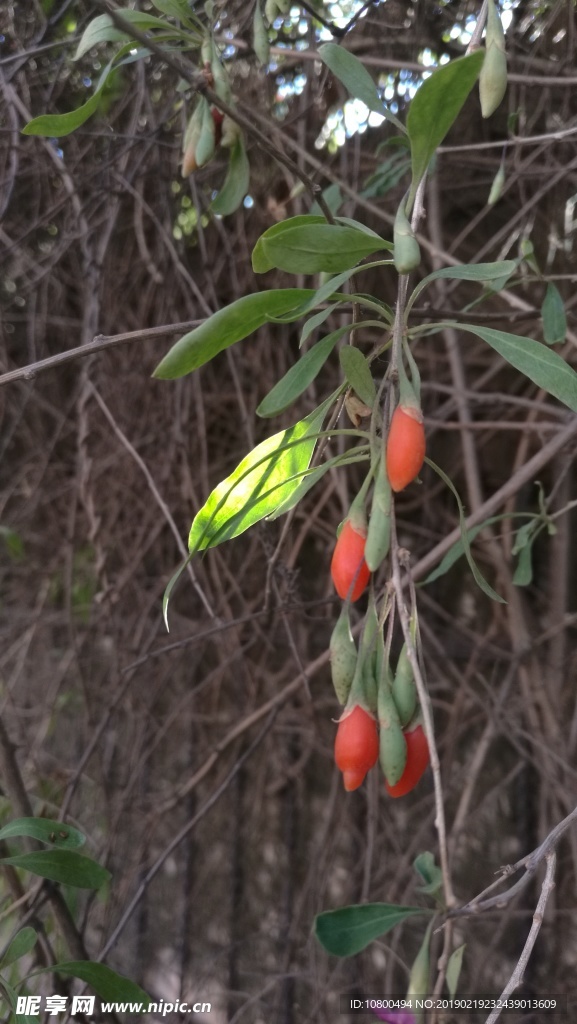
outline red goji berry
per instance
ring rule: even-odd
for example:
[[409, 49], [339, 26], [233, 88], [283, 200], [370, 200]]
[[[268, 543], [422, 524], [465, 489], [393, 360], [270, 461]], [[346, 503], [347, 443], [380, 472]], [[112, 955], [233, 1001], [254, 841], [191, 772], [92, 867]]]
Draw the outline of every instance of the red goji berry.
[[386, 783], [387, 792], [392, 797], [400, 797], [405, 795], [415, 788], [423, 775], [429, 763], [430, 757], [427, 739], [422, 727], [419, 723], [413, 730], [404, 732], [407, 749], [407, 758], [404, 771], [399, 781], [393, 787]]
[[368, 771], [376, 764], [379, 754], [379, 740], [375, 718], [360, 705], [355, 705], [350, 712], [346, 712], [339, 722], [334, 749], [335, 762], [343, 775], [344, 788], [348, 791], [352, 791], [361, 785]]
[[370, 578], [370, 571], [364, 559], [364, 555], [366, 540], [366, 531], [362, 533], [355, 529], [348, 518], [343, 526], [336, 543], [331, 563], [331, 575], [337, 593], [343, 600], [349, 597], [352, 602], [356, 601], [362, 594]]
[[395, 410], [391, 421], [386, 448], [386, 462], [387, 472], [391, 487], [395, 492], [399, 492], [415, 479], [423, 465], [425, 454], [425, 437], [422, 414], [419, 409], [414, 406], [399, 406]]

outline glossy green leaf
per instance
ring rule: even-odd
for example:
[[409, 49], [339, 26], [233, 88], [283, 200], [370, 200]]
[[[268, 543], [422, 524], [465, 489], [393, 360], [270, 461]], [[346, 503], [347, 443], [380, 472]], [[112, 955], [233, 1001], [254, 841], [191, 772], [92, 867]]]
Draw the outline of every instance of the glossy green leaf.
[[34, 946], [37, 940], [37, 934], [33, 927], [23, 927], [16, 935], [10, 943], [0, 962], [0, 969], [4, 969], [29, 953]]
[[189, 552], [204, 550], [241, 534], [259, 521], [273, 513], [299, 486], [301, 474], [308, 468], [324, 416], [333, 400], [332, 396], [324, 404], [304, 419], [260, 443], [244, 458], [232, 473], [215, 488], [193, 521], [189, 536]]
[[279, 414], [291, 405], [308, 387], [315, 378], [340, 339], [349, 331], [350, 326], [346, 325], [334, 331], [318, 342], [299, 359], [278, 382], [261, 402], [256, 411], [257, 415], [265, 418], [274, 416]]
[[[76, 61], [92, 48], [104, 42], [117, 41], [125, 41], [128, 37], [126, 33], [116, 27], [111, 17], [107, 14], [102, 14], [91, 21], [84, 31], [73, 58]], [[136, 26], [139, 30], [144, 31], [150, 28], [159, 28], [165, 30], [173, 28], [167, 22], [157, 17], [134, 10], [118, 8], [116, 12], [128, 22]]]
[[322, 60], [331, 71], [342, 83], [352, 96], [361, 100], [368, 108], [384, 117], [402, 132], [407, 132], [404, 126], [387, 108], [379, 97], [376, 85], [361, 61], [351, 53], [338, 44], [328, 42], [320, 46], [318, 52]]
[[240, 135], [231, 150], [228, 169], [224, 184], [211, 205], [212, 212], [220, 216], [226, 216], [231, 214], [239, 208], [248, 192], [250, 180], [250, 167], [243, 139]]
[[458, 116], [479, 75], [484, 59], [484, 52], [480, 50], [435, 69], [431, 75], [423, 81], [410, 105], [407, 120], [407, 128], [411, 144], [412, 166], [412, 180], [409, 204], [410, 210], [420, 181], [426, 171], [432, 157]]
[[323, 218], [307, 217], [292, 218], [266, 231], [259, 239], [253, 251], [252, 262], [255, 273], [263, 273], [271, 269], [278, 269], [291, 273], [317, 273], [321, 272], [338, 273], [354, 267], [364, 258], [374, 252], [382, 250], [391, 250], [391, 244], [374, 233], [344, 223], [328, 224]]
[[555, 284], [548, 282], [546, 292], [541, 309], [544, 337], [545, 342], [550, 345], [561, 343], [565, 340], [567, 325], [565, 309], [562, 297]]
[[472, 333], [484, 340], [508, 362], [532, 381], [572, 410], [577, 413], [577, 372], [556, 352], [532, 339], [485, 327], [468, 324], [454, 324], [456, 328]]
[[151, 1001], [147, 993], [131, 980], [119, 974], [104, 964], [91, 961], [70, 961], [56, 964], [39, 973], [53, 972], [69, 977], [77, 978], [89, 985], [98, 996], [105, 1001], [141, 1003], [144, 1011]]
[[355, 346], [346, 346], [340, 351], [339, 356], [342, 368], [348, 382], [362, 401], [370, 408], [374, 403], [376, 396], [376, 387], [366, 357]]
[[73, 849], [81, 847], [85, 842], [85, 836], [78, 830], [67, 824], [54, 820], [42, 818], [28, 817], [12, 820], [0, 830], [0, 840], [5, 840], [13, 838], [26, 836], [48, 844], [53, 847], [64, 849]]
[[379, 903], [348, 906], [344, 908], [318, 914], [315, 923], [315, 934], [322, 946], [332, 955], [343, 957], [355, 955], [361, 951], [373, 941], [388, 932], [396, 925], [410, 917], [431, 913], [422, 908]]
[[66, 850], [49, 850], [43, 851], [26, 853], [0, 859], [0, 864], [7, 864], [24, 869], [40, 877], [79, 888], [98, 889], [111, 877], [110, 872], [89, 858], [75, 852]]
[[129, 51], [131, 44], [127, 44], [106, 66], [101, 75], [95, 91], [85, 104], [73, 111], [63, 114], [46, 114], [38, 116], [27, 123], [22, 130], [23, 135], [35, 135], [53, 138], [59, 138], [67, 136], [84, 123], [97, 111], [102, 93], [108, 76], [120, 57]]
[[273, 289], [244, 296], [215, 313], [200, 325], [177, 341], [155, 369], [153, 376], [160, 379], [176, 379], [198, 368], [235, 343], [247, 337], [273, 318], [296, 308], [313, 295], [314, 289]]

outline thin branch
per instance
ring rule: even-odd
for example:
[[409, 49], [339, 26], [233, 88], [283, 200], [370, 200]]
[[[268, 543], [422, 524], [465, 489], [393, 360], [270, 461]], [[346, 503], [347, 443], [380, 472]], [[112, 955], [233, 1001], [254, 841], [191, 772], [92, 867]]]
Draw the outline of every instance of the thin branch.
[[204, 322], [204, 320], [194, 320], [123, 333], [111, 336], [98, 335], [88, 344], [67, 350], [25, 366], [10, 371], [0, 376], [0, 386], [12, 383], [18, 380], [31, 381], [40, 373], [107, 349], [115, 347], [126, 342], [188, 331]]
[[[554, 877], [556, 862], [556, 856], [555, 852], [549, 852], [546, 857], [547, 865], [546, 872], [537, 906], [533, 918], [533, 922], [524, 947], [518, 962], [508, 982], [500, 995], [498, 1002], [502, 1004], [522, 983], [527, 964], [541, 928], [548, 899], [555, 885]], [[498, 1006], [491, 1013], [487, 1019], [486, 1024], [495, 1024], [502, 1012], [502, 1006]]]

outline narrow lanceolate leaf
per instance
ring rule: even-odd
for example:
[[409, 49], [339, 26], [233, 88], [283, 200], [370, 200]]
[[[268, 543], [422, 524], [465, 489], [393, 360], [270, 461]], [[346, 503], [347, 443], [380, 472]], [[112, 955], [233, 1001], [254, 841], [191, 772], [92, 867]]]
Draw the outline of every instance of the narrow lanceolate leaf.
[[548, 282], [545, 297], [542, 305], [541, 312], [543, 324], [543, 336], [546, 343], [551, 345], [563, 342], [565, 338], [567, 326], [565, 310], [563, 300], [557, 287], [552, 282]]
[[223, 186], [211, 205], [212, 212], [221, 216], [226, 216], [231, 214], [239, 208], [249, 189], [250, 173], [250, 167], [242, 136], [239, 136], [231, 150], [228, 171]]
[[7, 864], [24, 869], [38, 876], [75, 887], [91, 889], [98, 889], [111, 877], [110, 872], [89, 858], [72, 851], [60, 850], [37, 851], [0, 859], [0, 864]]
[[328, 335], [316, 344], [293, 365], [262, 401], [255, 412], [263, 418], [278, 415], [292, 404], [305, 391], [315, 378], [331, 353], [339, 340], [349, 330], [349, 326], [345, 325]]
[[290, 273], [302, 273], [307, 274], [323, 272], [339, 273], [355, 266], [365, 257], [377, 251], [391, 249], [391, 244], [378, 236], [348, 225], [338, 224], [289, 224], [285, 222], [284, 231], [262, 235], [253, 254], [253, 269], [258, 273], [275, 268]]
[[32, 927], [25, 927], [19, 931], [9, 945], [0, 962], [0, 969], [4, 969], [28, 953], [34, 946], [37, 940], [37, 933]]
[[430, 915], [431, 911], [421, 908], [380, 903], [355, 905], [319, 914], [315, 922], [315, 934], [322, 946], [333, 955], [342, 957], [355, 955], [376, 939], [390, 931], [393, 927], [410, 917], [418, 915]]
[[467, 944], [462, 944], [454, 950], [449, 959], [447, 967], [446, 980], [451, 997], [455, 998], [462, 965], [463, 955]]
[[319, 55], [324, 63], [341, 82], [352, 96], [361, 100], [370, 110], [379, 114], [395, 125], [402, 133], [406, 132], [404, 125], [393, 115], [383, 103], [378, 94], [377, 88], [370, 75], [360, 60], [341, 46], [334, 43], [325, 43], [318, 48]]
[[[128, 38], [127, 34], [117, 28], [108, 14], [103, 14], [93, 19], [88, 25], [81, 38], [73, 58], [76, 61], [92, 48], [103, 42], [123, 40]], [[141, 32], [153, 28], [162, 29], [164, 33], [174, 28], [164, 20], [151, 15], [130, 9], [117, 8], [117, 13], [127, 21], [136, 26]]]
[[196, 328], [179, 339], [155, 369], [153, 376], [160, 379], [176, 379], [202, 366], [231, 345], [247, 337], [264, 324], [302, 304], [314, 294], [314, 289], [274, 289], [244, 296], [214, 314]]
[[345, 346], [339, 354], [341, 365], [348, 382], [357, 394], [368, 407], [372, 407], [376, 397], [376, 387], [366, 357], [356, 348], [352, 346]]
[[430, 459], [426, 458], [425, 460], [441, 478], [454, 495], [457, 502], [459, 517], [459, 523], [464, 553], [474, 578], [477, 584], [483, 592], [493, 600], [500, 603], [506, 603], [506, 601], [494, 590], [483, 576], [474, 559], [470, 549], [469, 538], [469, 534], [467, 530], [464, 509], [458, 493], [454, 485], [448, 476]]
[[320, 427], [329, 405], [333, 401], [332, 397], [307, 417], [291, 427], [276, 434], [257, 445], [241, 462], [232, 473], [215, 488], [193, 521], [189, 536], [189, 552], [201, 551], [241, 534], [257, 522], [274, 512], [298, 488], [303, 473], [308, 469]]
[[41, 818], [27, 817], [12, 820], [0, 830], [0, 840], [22, 837], [30, 837], [55, 847], [71, 849], [81, 847], [85, 842], [85, 836], [76, 828], [55, 820]]
[[491, 284], [493, 290], [500, 290], [515, 271], [519, 261], [513, 260], [506, 260], [487, 263], [453, 266], [445, 267], [433, 272], [425, 277], [416, 285], [411, 294], [408, 302], [407, 311], [409, 311], [423, 292], [430, 284], [439, 279], [463, 280], [487, 284]]
[[301, 481], [298, 486], [289, 496], [267, 519], [271, 521], [276, 519], [290, 511], [319, 481], [330, 469], [367, 461], [369, 457], [369, 447], [362, 446], [341, 454], [315, 468], [308, 469], [301, 476]]
[[456, 324], [453, 326], [474, 334], [484, 340], [508, 362], [532, 381], [575, 412], [577, 412], [577, 372], [557, 353], [544, 345], [532, 339], [485, 327], [468, 324]]
[[411, 144], [412, 164], [412, 183], [408, 206], [411, 207], [420, 181], [436, 149], [441, 143], [458, 116], [479, 75], [484, 59], [484, 52], [478, 51], [437, 68], [430, 77], [423, 81], [410, 105], [407, 120], [407, 128]]
[[119, 58], [129, 51], [131, 44], [127, 44], [106, 66], [101, 75], [95, 91], [85, 104], [73, 111], [63, 114], [45, 114], [32, 119], [22, 130], [22, 134], [58, 138], [67, 136], [83, 124], [97, 111], [102, 93], [108, 76], [113, 67], [117, 63]]

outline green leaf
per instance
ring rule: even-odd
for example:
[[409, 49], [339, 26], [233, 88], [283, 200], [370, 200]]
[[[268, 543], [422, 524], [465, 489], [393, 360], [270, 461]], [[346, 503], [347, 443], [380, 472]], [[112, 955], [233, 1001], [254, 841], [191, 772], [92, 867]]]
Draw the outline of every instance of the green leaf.
[[267, 519], [272, 521], [287, 513], [308, 493], [330, 469], [368, 460], [370, 448], [362, 446], [343, 453], [323, 463], [319, 466], [305, 471], [301, 476], [301, 481], [296, 489]]
[[142, 1003], [143, 1009], [150, 1004], [151, 1000], [147, 993], [131, 980], [119, 974], [103, 964], [90, 961], [71, 961], [57, 964], [37, 973], [55, 972], [65, 976], [77, 978], [87, 983], [102, 1000], [106, 1001]]
[[532, 559], [532, 544], [528, 544], [520, 550], [517, 566], [514, 573], [512, 583], [517, 586], [526, 586], [530, 584], [533, 578]]
[[256, 411], [257, 415], [264, 418], [278, 415], [291, 405], [307, 388], [317, 375], [341, 337], [349, 331], [349, 326], [345, 325], [329, 334], [315, 345], [298, 360], [278, 382], [261, 402]]
[[158, 10], [167, 15], [178, 19], [190, 24], [190, 7], [189, 0], [152, 0], [153, 6]]
[[91, 889], [98, 889], [111, 877], [110, 872], [89, 858], [75, 852], [64, 850], [48, 850], [50, 851], [31, 852], [0, 859], [0, 864], [7, 864], [24, 869], [38, 876], [75, 887]]
[[37, 940], [37, 932], [31, 927], [23, 927], [16, 935], [9, 945], [0, 962], [0, 969], [4, 969], [29, 953], [34, 946]]
[[339, 303], [333, 303], [312, 316], [307, 320], [303, 326], [299, 343], [299, 349], [307, 341], [311, 334], [327, 320], [334, 310], [338, 307]]
[[[447, 573], [452, 566], [464, 555], [465, 547], [462, 539], [459, 539], [449, 550], [435, 569], [423, 580], [423, 585], [433, 582]], [[499, 520], [502, 517], [492, 517], [481, 524], [471, 528], [467, 532], [467, 540], [469, 544], [472, 543], [476, 536], [486, 527]]]
[[327, 410], [333, 399], [332, 395], [325, 403], [304, 419], [260, 443], [245, 457], [232, 473], [215, 488], [193, 521], [189, 536], [189, 552], [204, 550], [241, 534], [253, 525], [275, 511], [298, 487], [301, 475], [309, 466], [319, 430]]
[[494, 601], [505, 604], [507, 603], [490, 585], [485, 579], [475, 562], [470, 549], [469, 540], [463, 506], [458, 493], [450, 478], [434, 463], [428, 457], [425, 460], [441, 478], [454, 495], [457, 502], [459, 515], [459, 522], [464, 553], [472, 572], [475, 581], [482, 591]]
[[439, 279], [466, 280], [476, 282], [490, 282], [504, 277], [506, 281], [517, 267], [517, 260], [507, 260], [496, 262], [445, 267], [426, 276], [414, 289], [409, 301], [411, 307], [423, 291], [429, 284]]
[[[319, 214], [305, 214], [292, 217], [270, 226], [258, 239], [253, 250], [252, 257], [253, 270], [257, 273], [263, 273], [274, 268], [274, 264], [266, 257], [265, 246], [272, 238], [276, 240], [288, 231], [302, 227], [316, 228], [318, 226], [327, 226], [326, 218]], [[353, 219], [345, 217], [336, 218], [336, 225], [352, 227], [365, 234], [368, 238], [382, 242], [380, 236], [365, 225]], [[393, 247], [389, 243], [389, 248]]]
[[80, 848], [85, 842], [85, 836], [78, 830], [67, 824], [58, 821], [42, 818], [29, 817], [12, 820], [0, 830], [0, 840], [26, 836], [48, 844], [53, 847], [69, 849]]
[[419, 184], [434, 153], [455, 121], [478, 77], [484, 60], [484, 51], [480, 50], [467, 56], [460, 58], [438, 68], [423, 81], [410, 105], [407, 120], [407, 129], [411, 143], [412, 165], [412, 182], [409, 200], [409, 210], [412, 205]]
[[468, 324], [453, 324], [456, 328], [473, 333], [485, 341], [507, 361], [539, 387], [546, 391], [573, 411], [577, 413], [577, 373], [559, 354], [540, 343], [532, 339], [485, 327]]
[[21, 130], [23, 135], [36, 135], [54, 138], [60, 138], [68, 135], [88, 120], [97, 110], [100, 102], [100, 98], [109, 74], [118, 61], [119, 58], [129, 51], [131, 44], [127, 44], [118, 53], [104, 68], [95, 91], [85, 104], [73, 111], [63, 114], [44, 114], [33, 119]]
[[442, 871], [435, 861], [434, 855], [427, 851], [416, 857], [413, 863], [413, 867], [420, 876], [424, 883], [424, 885], [418, 887], [418, 891], [433, 896], [441, 892], [443, 883], [442, 876]]
[[319, 914], [315, 922], [315, 934], [320, 943], [330, 954], [342, 957], [356, 955], [374, 940], [387, 933], [396, 925], [412, 916], [428, 914], [431, 912], [422, 908], [379, 903], [371, 904], [355, 905]]
[[235, 343], [245, 338], [275, 317], [296, 308], [315, 293], [310, 289], [273, 289], [244, 296], [214, 314], [197, 327], [177, 341], [155, 369], [153, 377], [160, 379], [176, 379], [198, 368]]
[[[116, 41], [123, 41], [129, 38], [126, 33], [118, 29], [109, 15], [103, 14], [93, 19], [88, 25], [81, 38], [73, 58], [75, 61], [82, 57], [86, 52], [103, 42]], [[122, 9], [118, 8], [117, 13], [140, 30], [145, 31], [150, 28], [173, 29], [165, 21], [154, 16], [130, 9]]]
[[325, 43], [319, 47], [318, 52], [322, 60], [331, 71], [342, 83], [352, 96], [361, 100], [371, 110], [381, 115], [398, 128], [402, 133], [406, 132], [404, 125], [389, 111], [380, 98], [375, 84], [369, 73], [359, 59], [341, 46], [334, 43]]
[[463, 955], [467, 944], [463, 944], [455, 949], [451, 955], [447, 964], [446, 981], [451, 997], [455, 998], [462, 965]]
[[565, 341], [567, 325], [564, 303], [559, 291], [555, 284], [549, 281], [541, 310], [545, 343], [552, 345]]
[[294, 218], [274, 226], [261, 236], [253, 252], [252, 262], [255, 273], [263, 273], [273, 268], [292, 273], [317, 273], [322, 272], [339, 273], [355, 266], [365, 257], [376, 251], [393, 249], [391, 244], [374, 234], [350, 225], [340, 224], [328, 224], [323, 220], [319, 223], [320, 218], [312, 218], [308, 215], [306, 223], [293, 223], [304, 218]]
[[222, 216], [230, 215], [238, 209], [248, 192], [250, 180], [250, 167], [244, 143], [242, 136], [239, 136], [231, 150], [228, 169], [225, 181], [221, 189], [211, 205], [212, 212], [217, 215]]
[[[336, 215], [339, 209], [344, 202], [344, 198], [339, 185], [335, 183], [330, 185], [321, 192], [325, 203], [333, 215]], [[310, 214], [318, 215], [323, 214], [317, 201], [314, 201], [310, 209]]]
[[366, 358], [359, 349], [352, 346], [346, 346], [340, 351], [339, 355], [342, 368], [347, 380], [358, 396], [368, 407], [372, 407], [376, 397], [376, 387]]

